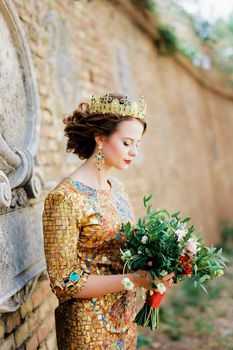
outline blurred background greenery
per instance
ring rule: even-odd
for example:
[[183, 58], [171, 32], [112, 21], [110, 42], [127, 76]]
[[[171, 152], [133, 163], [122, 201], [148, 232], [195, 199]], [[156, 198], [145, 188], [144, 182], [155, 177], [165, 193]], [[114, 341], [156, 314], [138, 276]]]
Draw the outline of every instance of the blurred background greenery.
[[221, 1], [211, 0], [133, 0], [133, 2], [153, 13], [159, 22], [158, 31], [160, 35], [164, 40], [164, 47], [162, 47], [163, 53], [171, 54], [175, 52], [179, 52], [192, 61], [193, 65], [208, 70], [214, 70], [222, 74], [227, 86], [233, 87], [233, 4], [232, 0], [225, 0]]

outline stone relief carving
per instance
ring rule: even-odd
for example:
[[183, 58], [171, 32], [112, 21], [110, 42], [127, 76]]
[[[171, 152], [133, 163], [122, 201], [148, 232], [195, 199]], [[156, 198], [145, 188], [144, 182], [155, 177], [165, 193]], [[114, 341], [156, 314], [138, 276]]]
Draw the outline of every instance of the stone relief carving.
[[35, 287], [39, 277], [39, 275], [38, 275], [30, 281], [22, 288], [7, 300], [1, 305], [0, 306], [0, 312], [13, 312], [17, 310], [22, 304], [22, 303], [26, 302], [28, 298], [32, 293]]
[[4, 206], [9, 207], [11, 203], [11, 187], [8, 179], [6, 175], [1, 171], [0, 172], [0, 204]]
[[[20, 306], [20, 301], [25, 302], [24, 298], [33, 283], [28, 281], [36, 280], [36, 276], [45, 268], [42, 246], [41, 209], [39, 201], [43, 185], [43, 173], [37, 161], [36, 156], [39, 138], [39, 101], [31, 56], [23, 30], [15, 9], [10, 0], [0, 0], [0, 30], [1, 34], [0, 49], [0, 247], [0, 311], [10, 311]], [[38, 200], [31, 203], [31, 199]]]
[[[3, 39], [0, 43], [0, 91], [1, 95], [0, 102], [0, 168], [9, 181], [11, 189], [21, 186], [25, 186], [32, 179], [34, 167], [34, 163], [33, 159], [36, 155], [39, 133], [39, 106], [35, 80], [30, 54], [19, 20], [11, 1], [0, 1], [0, 27]], [[8, 207], [11, 205], [8, 197], [7, 201], [3, 192], [1, 190], [0, 199], [0, 205]], [[38, 191], [33, 191], [29, 191], [31, 198], [39, 196]], [[6, 189], [6, 185], [2, 185], [2, 188]]]

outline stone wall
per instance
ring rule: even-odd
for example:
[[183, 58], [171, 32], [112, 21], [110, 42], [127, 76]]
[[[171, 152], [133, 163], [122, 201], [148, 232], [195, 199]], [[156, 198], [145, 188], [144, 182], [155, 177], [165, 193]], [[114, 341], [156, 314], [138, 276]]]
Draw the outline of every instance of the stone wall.
[[[142, 196], [154, 192], [154, 205], [176, 211], [181, 210], [184, 215], [192, 216], [195, 226], [203, 229], [208, 242], [217, 242], [219, 235], [220, 221], [225, 218], [232, 220], [233, 204], [229, 195], [233, 189], [233, 165], [232, 158], [233, 140], [232, 95], [224, 96], [201, 84], [175, 59], [159, 55], [150, 36], [136, 25], [133, 15], [128, 14], [121, 2], [116, 1], [96, 0], [92, 2], [66, 0], [62, 1], [50, 0], [45, 1], [23, 0], [13, 0], [23, 25], [32, 53], [40, 95], [41, 115], [41, 131], [38, 158], [45, 171], [46, 186], [45, 193], [64, 176], [80, 163], [76, 156], [66, 155], [62, 119], [63, 114], [71, 112], [79, 102], [90, 97], [91, 93], [101, 94], [118, 91], [135, 96], [144, 95], [148, 105], [148, 130], [143, 139], [141, 152], [136, 163], [125, 173], [114, 173], [127, 185], [137, 215], [142, 214]], [[26, 304], [17, 312], [1, 317], [0, 328], [1, 349], [55, 349], [53, 310], [56, 305], [56, 298], [51, 295], [48, 281], [43, 277], [38, 283], [34, 292]]]

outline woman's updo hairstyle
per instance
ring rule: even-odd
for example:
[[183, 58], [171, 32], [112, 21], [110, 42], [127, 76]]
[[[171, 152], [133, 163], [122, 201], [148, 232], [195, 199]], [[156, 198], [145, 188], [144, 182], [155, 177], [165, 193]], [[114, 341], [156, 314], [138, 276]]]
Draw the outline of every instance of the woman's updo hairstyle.
[[[109, 137], [117, 130], [118, 124], [124, 121], [128, 120], [132, 120], [133, 116], [124, 116], [111, 113], [90, 113], [90, 107], [88, 103], [80, 103], [78, 107], [71, 115], [65, 116], [63, 121], [65, 125], [64, 134], [68, 138], [66, 150], [67, 152], [71, 152], [78, 155], [80, 159], [86, 159], [90, 157], [93, 153], [95, 149], [96, 145], [95, 138], [97, 136], [104, 136]], [[110, 93], [109, 96], [120, 101], [122, 99], [127, 97], [121, 94], [115, 93]], [[146, 122], [142, 119], [138, 119], [142, 124], [144, 128], [143, 133], [145, 132], [147, 127]]]

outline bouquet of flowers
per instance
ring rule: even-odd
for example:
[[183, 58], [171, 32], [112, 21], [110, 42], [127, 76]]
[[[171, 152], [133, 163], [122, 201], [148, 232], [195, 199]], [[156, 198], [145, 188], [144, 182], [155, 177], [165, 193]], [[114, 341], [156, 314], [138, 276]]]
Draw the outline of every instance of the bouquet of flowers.
[[[190, 278], [194, 282], [194, 286], [200, 287], [207, 293], [204, 283], [214, 278], [223, 275], [227, 260], [222, 254], [222, 250], [214, 248], [207, 248], [200, 236], [200, 232], [196, 232], [194, 226], [186, 227], [191, 218], [180, 219], [180, 211], [171, 215], [165, 210], [160, 210], [154, 211], [149, 203], [153, 195], [144, 198], [144, 204], [146, 211], [144, 218], [139, 218], [136, 225], [131, 225], [131, 223], [123, 224], [121, 230], [126, 234], [126, 242], [121, 250], [121, 257], [124, 262], [123, 274], [126, 269], [131, 272], [142, 270], [149, 272], [154, 282], [149, 282], [150, 286], [157, 291], [148, 291], [144, 305], [135, 318], [135, 322], [139, 325], [155, 330], [159, 327], [159, 306], [166, 292], [166, 288], [161, 281], [162, 277], [171, 272], [175, 272], [173, 279], [175, 283], [186, 278]], [[131, 289], [135, 286], [128, 278], [124, 278], [122, 283], [125, 285], [126, 289]]]

